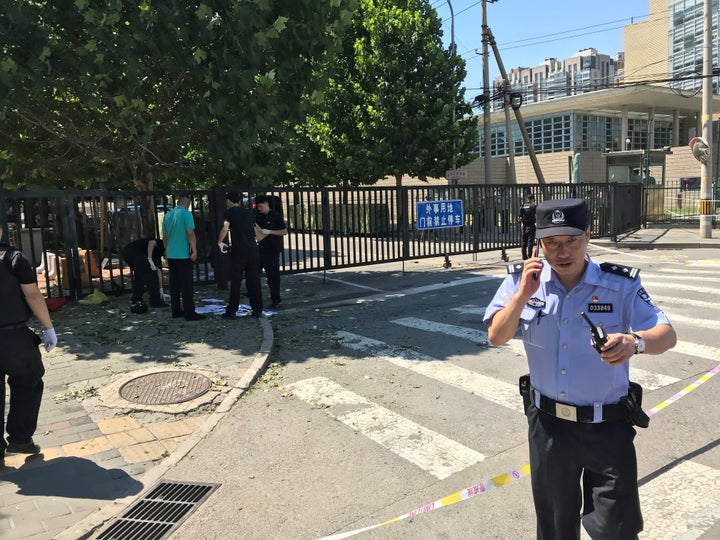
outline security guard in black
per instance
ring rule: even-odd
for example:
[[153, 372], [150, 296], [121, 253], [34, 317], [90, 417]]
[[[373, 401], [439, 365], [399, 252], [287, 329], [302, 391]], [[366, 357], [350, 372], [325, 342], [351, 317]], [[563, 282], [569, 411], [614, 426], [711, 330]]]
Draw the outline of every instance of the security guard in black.
[[523, 260], [530, 258], [535, 241], [536, 227], [536, 210], [537, 206], [535, 202], [535, 195], [529, 194], [525, 203], [520, 208], [518, 219], [522, 224], [522, 236], [521, 251]]
[[[0, 389], [0, 433], [8, 432], [8, 440], [0, 436], [0, 466], [4, 461], [4, 452], [37, 454], [41, 449], [31, 440], [36, 429], [44, 386], [43, 382], [44, 368], [39, 347], [42, 342], [47, 352], [56, 346], [57, 339], [44, 299], [37, 285], [36, 273], [30, 261], [17, 249], [7, 244], [0, 243], [0, 296], [3, 300], [0, 304]], [[27, 326], [27, 322], [33, 313], [44, 328], [42, 339]], [[11, 394], [6, 429], [2, 429], [5, 418], [5, 381], [6, 375]]]

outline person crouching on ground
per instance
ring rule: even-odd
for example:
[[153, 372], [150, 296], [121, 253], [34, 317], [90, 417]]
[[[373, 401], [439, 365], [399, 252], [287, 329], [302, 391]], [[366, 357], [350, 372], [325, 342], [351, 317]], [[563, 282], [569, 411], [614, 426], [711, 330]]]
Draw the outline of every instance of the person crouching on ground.
[[141, 238], [126, 245], [122, 251], [122, 256], [132, 271], [132, 286], [131, 309], [132, 313], [144, 313], [148, 310], [147, 306], [143, 301], [143, 295], [146, 287], [149, 294], [149, 302], [151, 307], [160, 308], [169, 306], [163, 301], [162, 282], [162, 257], [165, 251], [163, 242], [156, 238]]

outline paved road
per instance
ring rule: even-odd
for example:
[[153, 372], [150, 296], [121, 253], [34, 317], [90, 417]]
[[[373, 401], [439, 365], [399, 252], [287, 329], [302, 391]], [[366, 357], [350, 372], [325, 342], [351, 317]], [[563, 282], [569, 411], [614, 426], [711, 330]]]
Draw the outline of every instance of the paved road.
[[[534, 520], [528, 479], [524, 477], [527, 460], [526, 426], [516, 389], [517, 377], [527, 370], [520, 342], [497, 348], [487, 346], [481, 315], [504, 274], [499, 262], [470, 261], [443, 272], [436, 261], [424, 261], [402, 272], [335, 272], [330, 277], [351, 292], [314, 310], [284, 312], [276, 321], [275, 363], [208, 438], [165, 476], [170, 479], [220, 482], [220, 489], [172, 536], [177, 540], [206, 537], [281, 538], [313, 538], [371, 527], [360, 538], [533, 538]], [[720, 528], [720, 452], [716, 418], [720, 409], [715, 398], [720, 378], [716, 376], [655, 414], [649, 430], [639, 430], [637, 441], [642, 502], [647, 525], [642, 539], [714, 538]], [[592, 248], [595, 258], [639, 266], [647, 290], [675, 323], [680, 341], [675, 350], [659, 357], [639, 357], [633, 361], [632, 376], [646, 387], [645, 409], [661, 404], [719, 365], [720, 355], [720, 324], [716, 316], [720, 293], [715, 291], [720, 260], [712, 249], [623, 253], [609, 248]], [[312, 276], [296, 276], [296, 292], [303, 280], [312, 296]], [[406, 515], [417, 509], [429, 510], [421, 515]], [[373, 528], [403, 515], [404, 519]]]

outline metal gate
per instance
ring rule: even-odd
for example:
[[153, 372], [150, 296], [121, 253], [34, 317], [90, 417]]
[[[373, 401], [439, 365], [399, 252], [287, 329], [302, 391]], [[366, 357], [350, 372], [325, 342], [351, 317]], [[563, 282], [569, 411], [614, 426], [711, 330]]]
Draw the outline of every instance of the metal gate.
[[[256, 194], [269, 195], [276, 210], [281, 212], [289, 228], [281, 258], [281, 270], [285, 273], [308, 272], [422, 258], [519, 248], [522, 233], [517, 221], [519, 209], [529, 193], [535, 194], [537, 201], [553, 198], [581, 197], [587, 201], [592, 217], [592, 237], [613, 236], [641, 226], [641, 185], [589, 184], [553, 184], [544, 186], [516, 185], [478, 185], [340, 188], [232, 188], [243, 195], [243, 204], [250, 206]], [[37, 270], [39, 286], [47, 296], [68, 296], [74, 300], [97, 287], [107, 294], [123, 292], [130, 289], [130, 273], [120, 254], [123, 246], [139, 237], [159, 237], [163, 216], [174, 207], [178, 198], [185, 194], [192, 199], [191, 211], [194, 215], [199, 256], [195, 264], [195, 282], [200, 283], [217, 283], [221, 289], [227, 286], [227, 256], [219, 253], [216, 244], [225, 209], [225, 187], [199, 191], [124, 192], [107, 190], [16, 192], [0, 190], [0, 217], [7, 226], [6, 237], [30, 258]], [[418, 231], [417, 203], [431, 201], [439, 203], [446, 200], [461, 200], [464, 209], [456, 227]]]

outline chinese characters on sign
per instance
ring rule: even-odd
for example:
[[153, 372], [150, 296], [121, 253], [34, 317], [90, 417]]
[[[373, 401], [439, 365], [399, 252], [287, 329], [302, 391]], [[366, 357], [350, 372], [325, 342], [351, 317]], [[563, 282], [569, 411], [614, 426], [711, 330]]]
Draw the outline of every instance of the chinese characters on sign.
[[417, 229], [422, 230], [440, 228], [458, 227], [463, 225], [463, 204], [462, 200], [441, 200], [439, 201], [422, 201], [416, 203], [417, 215]]

